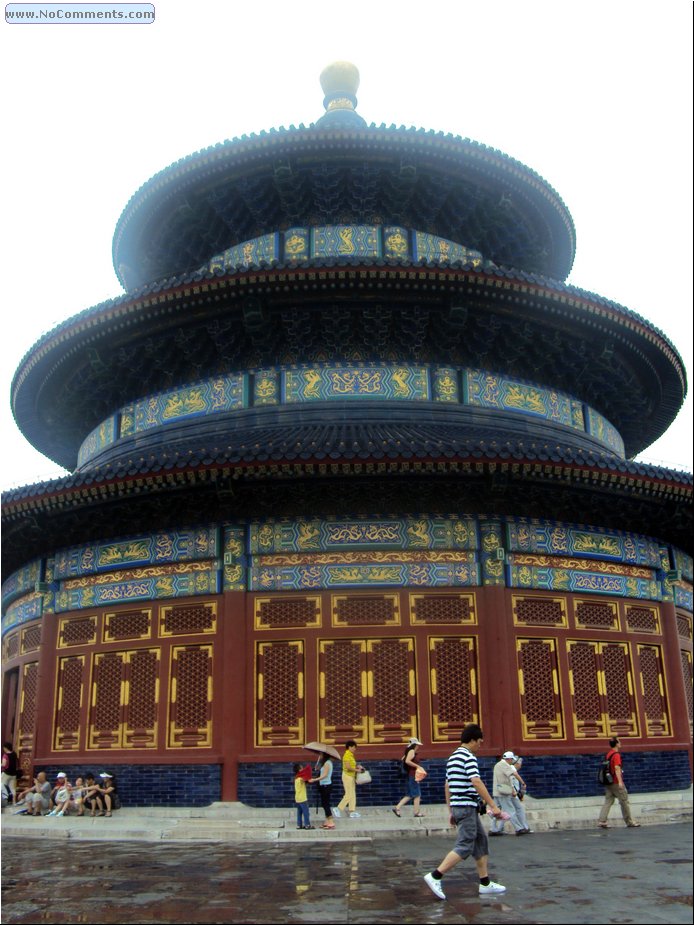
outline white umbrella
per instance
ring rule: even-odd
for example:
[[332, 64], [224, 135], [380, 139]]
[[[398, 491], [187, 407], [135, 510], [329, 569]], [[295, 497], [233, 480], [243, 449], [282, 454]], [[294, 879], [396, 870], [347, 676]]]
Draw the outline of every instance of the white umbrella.
[[338, 760], [342, 759], [337, 749], [332, 746], [318, 742], [310, 742], [303, 746], [304, 749], [320, 753], [325, 753]]

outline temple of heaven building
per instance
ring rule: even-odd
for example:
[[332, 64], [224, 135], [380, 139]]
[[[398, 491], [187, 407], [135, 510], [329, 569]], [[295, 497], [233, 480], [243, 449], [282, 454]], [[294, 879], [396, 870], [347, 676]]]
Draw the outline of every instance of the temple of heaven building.
[[293, 800], [290, 767], [311, 739], [339, 747], [353, 738], [374, 779], [359, 800], [378, 805], [401, 795], [396, 762], [411, 735], [423, 740], [430, 802], [442, 802], [441, 769], [468, 722], [484, 727], [483, 767], [506, 748], [526, 756], [523, 774], [534, 797], [596, 794], [595, 760], [613, 733], [622, 737], [631, 792], [689, 788], [692, 779], [692, 474], [631, 461], [672, 423], [687, 391], [685, 368], [675, 346], [652, 324], [622, 306], [564, 283], [573, 263], [576, 231], [564, 201], [542, 177], [507, 155], [476, 142], [431, 131], [366, 123], [356, 110], [357, 70], [340, 61], [321, 74], [325, 112], [315, 123], [228, 140], [167, 166], [132, 195], [115, 228], [112, 259], [126, 294], [78, 313], [41, 338], [19, 363], [10, 398], [18, 426], [32, 445], [72, 474], [3, 493], [3, 740], [13, 740], [24, 772], [106, 768], [117, 775], [123, 802], [202, 805], [219, 799], [271, 806]]

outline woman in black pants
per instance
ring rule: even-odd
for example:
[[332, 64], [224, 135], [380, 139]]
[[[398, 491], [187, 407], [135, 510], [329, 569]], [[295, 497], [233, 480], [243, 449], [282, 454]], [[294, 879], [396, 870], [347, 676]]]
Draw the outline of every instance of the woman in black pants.
[[333, 763], [329, 755], [325, 753], [321, 753], [316, 766], [316, 772], [320, 771], [319, 776], [312, 778], [310, 782], [319, 784], [319, 789], [321, 804], [325, 813], [325, 822], [319, 827], [327, 829], [335, 829], [335, 824], [331, 807], [332, 779], [333, 767]]

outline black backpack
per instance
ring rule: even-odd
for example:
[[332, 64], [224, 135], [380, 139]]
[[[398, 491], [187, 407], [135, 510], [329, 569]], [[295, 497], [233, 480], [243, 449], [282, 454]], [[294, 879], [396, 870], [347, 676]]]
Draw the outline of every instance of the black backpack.
[[599, 785], [606, 786], [611, 784], [614, 782], [610, 767], [611, 763], [610, 758], [611, 758], [611, 754], [602, 759], [598, 767], [597, 776], [597, 781]]

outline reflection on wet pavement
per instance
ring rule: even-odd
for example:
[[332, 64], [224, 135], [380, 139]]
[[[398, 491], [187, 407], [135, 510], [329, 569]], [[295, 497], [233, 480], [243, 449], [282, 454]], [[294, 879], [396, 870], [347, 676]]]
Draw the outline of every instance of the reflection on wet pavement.
[[214, 844], [48, 842], [5, 837], [2, 854], [4, 923], [191, 923], [464, 923], [632, 923], [690, 923], [692, 906], [691, 877], [691, 828], [684, 824], [629, 830], [548, 832], [523, 841], [522, 851], [513, 837], [494, 840], [489, 873], [509, 888], [505, 895], [479, 899], [473, 862], [463, 862], [445, 878], [447, 902], [436, 901], [421, 879], [449, 851], [451, 839], [438, 837], [350, 843]]

